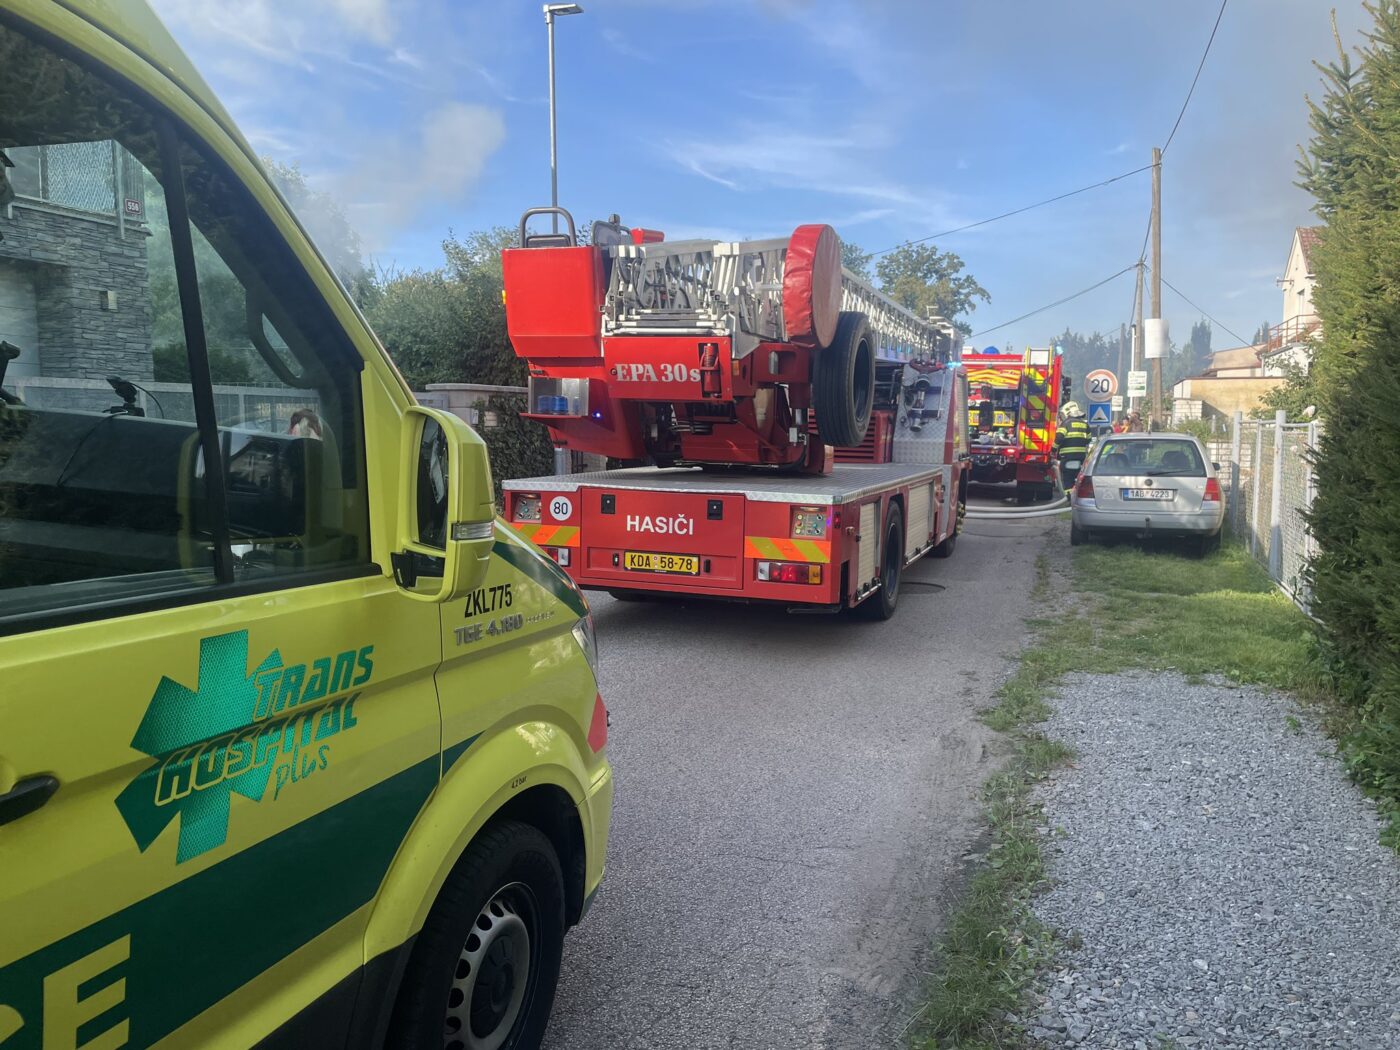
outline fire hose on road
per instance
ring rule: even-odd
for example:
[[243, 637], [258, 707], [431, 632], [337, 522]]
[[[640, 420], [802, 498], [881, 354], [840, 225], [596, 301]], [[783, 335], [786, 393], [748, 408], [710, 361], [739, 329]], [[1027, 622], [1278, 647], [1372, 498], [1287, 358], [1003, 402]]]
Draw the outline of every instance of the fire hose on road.
[[1068, 495], [1062, 495], [1057, 499], [1044, 507], [1008, 509], [977, 508], [969, 506], [965, 512], [965, 519], [970, 520], [1011, 520], [1052, 516], [1070, 511]]

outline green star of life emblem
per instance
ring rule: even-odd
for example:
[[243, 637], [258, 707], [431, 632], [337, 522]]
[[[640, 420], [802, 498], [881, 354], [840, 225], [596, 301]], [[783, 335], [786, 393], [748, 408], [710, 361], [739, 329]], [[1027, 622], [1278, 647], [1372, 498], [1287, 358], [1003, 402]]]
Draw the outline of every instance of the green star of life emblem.
[[238, 775], [217, 778], [217, 782], [162, 799], [158, 794], [162, 777], [183, 776], [187, 784], [202, 769], [223, 770], [230, 742], [215, 739], [250, 725], [254, 718], [258, 692], [255, 680], [258, 674], [282, 666], [279, 650], [274, 649], [252, 672], [248, 672], [248, 633], [247, 629], [201, 639], [197, 685], [194, 689], [163, 675], [130, 744], [157, 761], [137, 776], [119, 795], [115, 802], [139, 849], [144, 853], [173, 819], [180, 818], [177, 864], [223, 845], [227, 836], [232, 793], [260, 802], [269, 782], [270, 766], [254, 764]]

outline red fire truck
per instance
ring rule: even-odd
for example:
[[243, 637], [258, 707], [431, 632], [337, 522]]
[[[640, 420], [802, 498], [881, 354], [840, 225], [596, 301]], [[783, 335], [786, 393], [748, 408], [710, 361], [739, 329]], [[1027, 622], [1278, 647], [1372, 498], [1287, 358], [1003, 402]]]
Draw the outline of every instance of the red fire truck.
[[970, 393], [968, 406], [970, 423], [971, 479], [978, 482], [1015, 483], [1017, 499], [1022, 502], [1052, 497], [1056, 478], [1055, 443], [1059, 411], [1069, 385], [1069, 377], [1062, 373], [1062, 358], [1054, 348], [1028, 348], [1022, 356], [994, 353], [964, 353], [962, 360], [967, 372]]
[[[608, 456], [617, 469], [510, 481], [504, 485], [506, 520], [550, 554], [581, 585], [628, 598], [673, 592], [740, 601], [772, 601], [810, 612], [857, 607], [880, 619], [894, 613], [903, 568], [924, 554], [951, 555], [961, 525], [967, 479], [967, 389], [957, 330], [942, 318], [921, 320], [841, 267], [841, 243], [830, 226], [801, 226], [788, 238], [752, 242], [666, 241], [659, 232], [595, 222], [588, 246], [579, 245], [572, 218], [562, 209], [531, 209], [520, 221], [520, 247], [502, 252], [507, 320], [513, 347], [528, 364], [530, 416], [549, 428], [555, 446]], [[530, 234], [529, 219], [552, 211], [567, 232]]]

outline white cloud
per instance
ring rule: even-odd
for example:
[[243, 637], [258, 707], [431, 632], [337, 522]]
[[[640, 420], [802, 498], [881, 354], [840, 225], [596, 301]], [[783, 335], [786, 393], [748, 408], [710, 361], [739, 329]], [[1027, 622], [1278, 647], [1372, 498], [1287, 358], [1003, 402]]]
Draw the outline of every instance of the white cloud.
[[626, 58], [650, 63], [654, 63], [658, 60], [651, 54], [633, 45], [628, 40], [620, 31], [614, 28], [606, 28], [601, 31], [600, 35], [606, 45], [616, 53]]
[[394, 234], [433, 206], [460, 203], [479, 180], [487, 164], [505, 140], [505, 123], [499, 110], [481, 105], [450, 103], [426, 113], [414, 141], [387, 141], [375, 151], [390, 162], [351, 173], [344, 181], [344, 194], [349, 201], [354, 224], [364, 236], [367, 249], [374, 253], [387, 247]]
[[265, 59], [285, 65], [312, 70], [316, 58], [341, 58], [353, 43], [367, 43], [387, 48], [392, 42], [395, 28], [388, 0], [297, 0], [293, 3], [265, 0], [153, 0], [159, 15], [178, 32], [182, 29], [197, 40], [232, 42]]
[[800, 189], [863, 203], [868, 214], [878, 210], [885, 216], [897, 208], [916, 223], [937, 226], [959, 224], [947, 196], [931, 188], [914, 189], [889, 179], [880, 170], [879, 156], [893, 141], [893, 131], [876, 121], [862, 120], [846, 129], [818, 132], [797, 130], [773, 124], [747, 124], [717, 139], [694, 138], [669, 140], [663, 145], [667, 155], [679, 167], [737, 192]]

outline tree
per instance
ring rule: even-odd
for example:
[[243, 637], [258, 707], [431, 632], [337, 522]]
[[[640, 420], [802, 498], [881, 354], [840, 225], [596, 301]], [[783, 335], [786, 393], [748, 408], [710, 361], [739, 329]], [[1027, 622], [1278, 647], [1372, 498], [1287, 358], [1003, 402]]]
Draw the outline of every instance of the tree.
[[445, 267], [381, 276], [365, 309], [370, 322], [411, 385], [419, 389], [432, 382], [462, 382], [524, 386], [526, 375], [524, 364], [515, 356], [507, 335], [502, 297], [501, 249], [515, 244], [516, 231], [504, 226], [467, 234], [463, 239], [451, 234], [443, 243]]
[[1106, 368], [1116, 373], [1118, 365], [1118, 333], [1114, 331], [1110, 336], [1097, 332], [1086, 335], [1067, 328], [1050, 341], [1052, 345], [1060, 347], [1063, 352], [1063, 371], [1076, 381], [1076, 398], [1080, 393], [1078, 381], [1089, 372], [1101, 368]]
[[290, 206], [337, 276], [358, 300], [369, 282], [361, 238], [348, 221], [340, 204], [331, 194], [312, 188], [298, 165], [288, 165], [264, 156], [261, 160]]
[[1386, 797], [1393, 841], [1400, 838], [1400, 527], [1400, 492], [1394, 477], [1400, 451], [1400, 287], [1393, 278], [1400, 270], [1400, 17], [1400, 0], [1371, 0], [1364, 5], [1374, 20], [1356, 66], [1338, 39], [1338, 59], [1318, 66], [1326, 91], [1320, 102], [1309, 101], [1312, 139], [1300, 163], [1300, 184], [1313, 195], [1326, 229], [1312, 256], [1318, 283], [1313, 296], [1324, 332], [1311, 367], [1323, 429], [1316, 457], [1318, 492], [1308, 520], [1321, 549], [1312, 567], [1313, 611], [1321, 622], [1324, 653], [1341, 694], [1361, 707], [1358, 728], [1344, 741], [1343, 750], [1352, 771], [1366, 787]]
[[884, 255], [875, 266], [881, 288], [889, 296], [922, 318], [932, 314], [947, 318], [966, 334], [972, 333], [971, 325], [958, 318], [975, 310], [978, 301], [990, 302], [990, 295], [973, 277], [964, 273], [965, 263], [953, 252], [941, 252], [932, 244], [903, 245]]
[[1272, 325], [1268, 321], [1264, 321], [1256, 328], [1251, 341], [1251, 345], [1257, 346], [1268, 342]]
[[873, 283], [873, 279], [870, 271], [870, 264], [873, 257], [871, 253], [865, 252], [855, 243], [842, 239], [842, 266], [866, 281]]
[[1188, 342], [1183, 349], [1183, 377], [1197, 374], [1204, 366], [1211, 356], [1212, 330], [1209, 320], [1201, 319], [1193, 324]]

